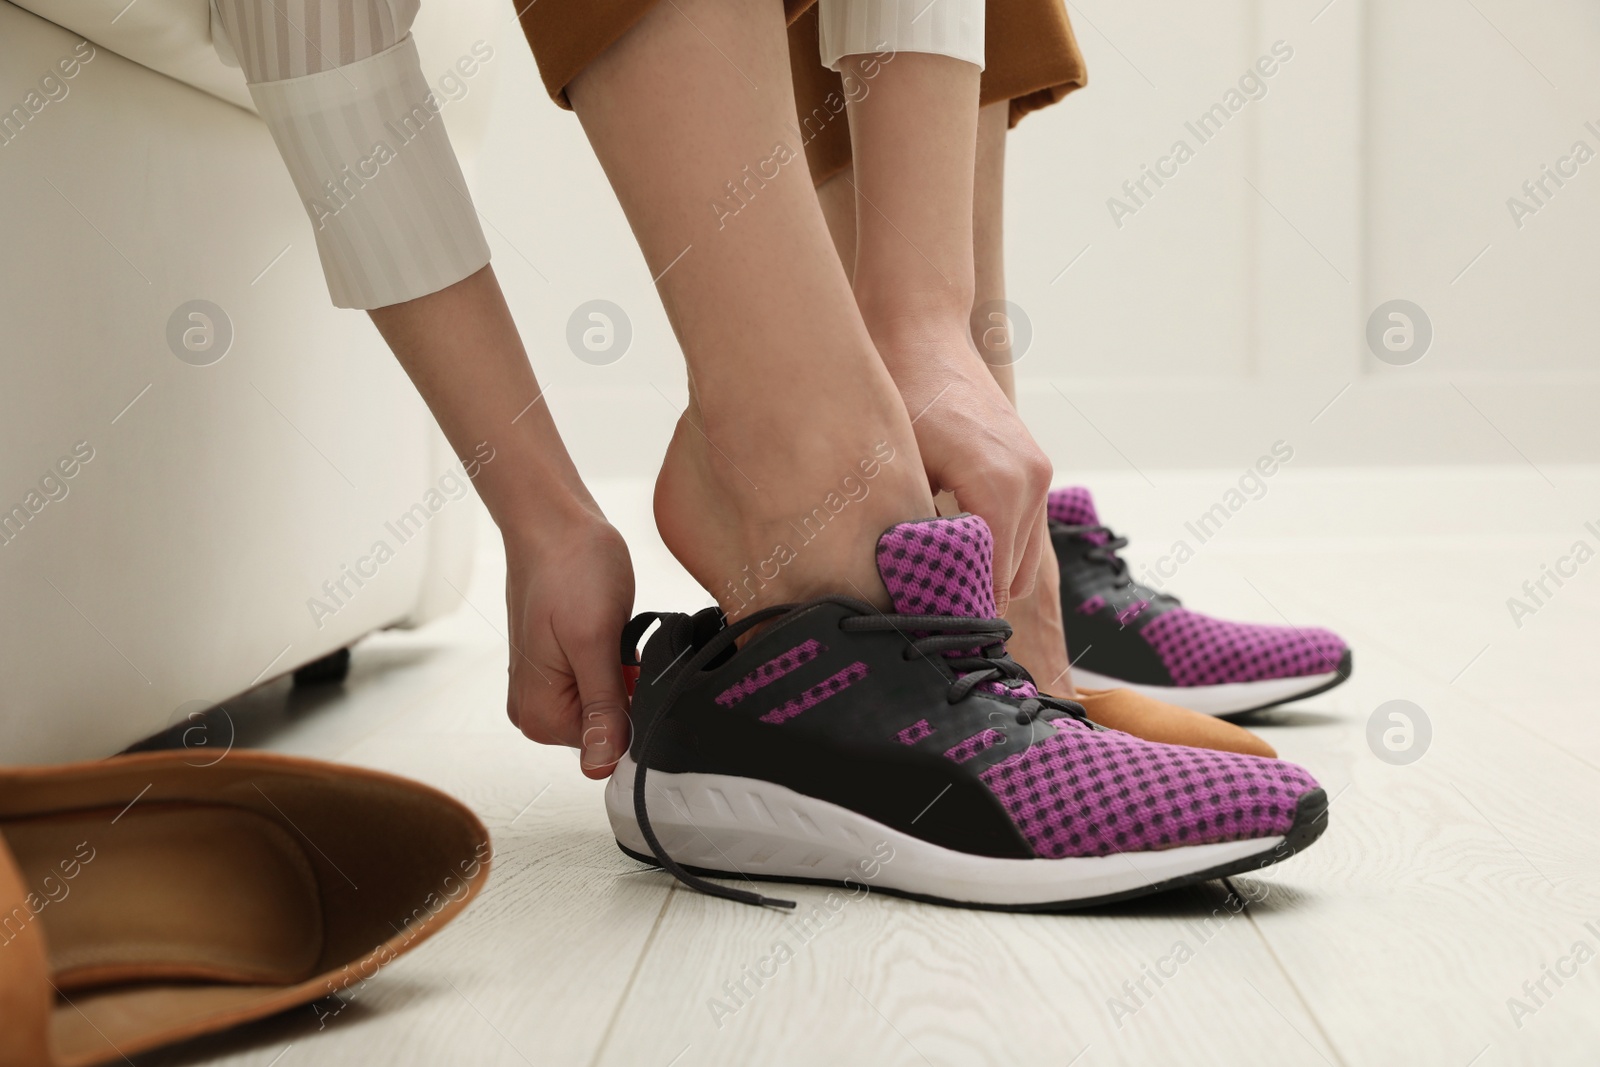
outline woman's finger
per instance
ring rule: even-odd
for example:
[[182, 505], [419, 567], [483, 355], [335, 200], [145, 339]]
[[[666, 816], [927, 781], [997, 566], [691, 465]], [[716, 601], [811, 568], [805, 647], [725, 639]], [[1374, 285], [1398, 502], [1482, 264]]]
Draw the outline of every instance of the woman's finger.
[[607, 778], [627, 750], [630, 736], [626, 682], [618, 655], [619, 635], [583, 641], [567, 651], [577, 683], [580, 709], [580, 764], [584, 774], [592, 778]]
[[1018, 532], [1014, 506], [1006, 507], [1011, 502], [1002, 500], [995, 501], [962, 502], [962, 506], [983, 518], [990, 528], [994, 543], [993, 560], [994, 595], [997, 614], [1002, 616], [1009, 605], [1017, 568]]
[[1043, 552], [1048, 550], [1048, 530], [1042, 508], [1022, 529], [1026, 535], [1023, 543], [1018, 552], [1018, 571], [1011, 591], [1013, 600], [1020, 600], [1036, 594], [1049, 595], [1050, 591], [1039, 588], [1037, 579]]

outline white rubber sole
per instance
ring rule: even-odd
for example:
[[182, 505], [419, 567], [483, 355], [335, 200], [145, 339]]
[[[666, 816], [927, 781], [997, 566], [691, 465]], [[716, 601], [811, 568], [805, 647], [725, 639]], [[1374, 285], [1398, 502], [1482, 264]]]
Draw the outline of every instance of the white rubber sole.
[[[735, 879], [742, 875], [772, 879], [849, 884], [940, 902], [985, 907], [1020, 908], [1103, 903], [1286, 859], [1282, 836], [1105, 856], [1052, 859], [1010, 859], [979, 856], [947, 849], [894, 830], [850, 810], [762, 780], [718, 775], [652, 771], [647, 779], [649, 814], [655, 833], [669, 855], [684, 866]], [[642, 858], [651, 854], [635, 819], [633, 798], [635, 767], [630, 755], [618, 765], [606, 788], [606, 808], [619, 845]]]
[[1208, 715], [1223, 716], [1270, 707], [1329, 689], [1344, 679], [1339, 671], [1300, 677], [1202, 686], [1176, 687], [1136, 684], [1075, 667], [1071, 670], [1074, 684], [1090, 689], [1128, 689]]

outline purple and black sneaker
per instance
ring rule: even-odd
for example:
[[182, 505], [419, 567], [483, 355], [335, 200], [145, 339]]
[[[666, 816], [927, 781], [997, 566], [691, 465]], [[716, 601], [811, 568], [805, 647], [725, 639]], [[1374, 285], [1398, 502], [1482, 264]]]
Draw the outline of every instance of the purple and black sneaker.
[[1089, 689], [1125, 687], [1208, 715], [1225, 716], [1263, 709], [1326, 691], [1348, 680], [1352, 667], [1351, 651], [1340, 637], [1325, 629], [1223, 621], [1185, 608], [1175, 596], [1143, 586], [1130, 575], [1127, 563], [1116, 554], [1129, 543], [1100, 522], [1087, 488], [1062, 488], [1049, 493], [1049, 531], [1060, 569], [1060, 592], [1066, 641], [1075, 683]]
[[[843, 596], [766, 609], [727, 627], [715, 607], [694, 615], [649, 613], [634, 618], [623, 634], [624, 659], [631, 664], [646, 629], [661, 623], [644, 648], [632, 709], [634, 742], [605, 789], [607, 810], [620, 847], [636, 859], [659, 865], [696, 889], [754, 904], [790, 904], [705, 877], [843, 884], [955, 905], [1013, 910], [1061, 909], [1123, 899], [1277, 863], [1314, 841], [1326, 827], [1327, 796], [1307, 771], [1280, 760], [1148, 742], [1090, 723], [1077, 704], [1042, 696], [1004, 647], [1011, 628], [994, 615], [991, 534], [980, 517], [962, 516], [895, 525], [879, 539], [876, 559], [895, 613]], [[734, 642], [761, 622], [769, 624], [740, 648]]]

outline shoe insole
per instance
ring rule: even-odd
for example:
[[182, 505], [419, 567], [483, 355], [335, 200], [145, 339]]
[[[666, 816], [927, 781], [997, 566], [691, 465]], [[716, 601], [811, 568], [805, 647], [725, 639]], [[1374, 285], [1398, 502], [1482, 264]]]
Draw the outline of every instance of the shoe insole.
[[286, 986], [315, 974], [322, 948], [322, 917], [317, 881], [305, 851], [293, 833], [265, 817], [240, 808], [147, 802], [121, 812], [100, 810], [4, 821], [0, 829], [33, 895], [23, 908], [44, 930], [53, 982], [64, 992], [135, 982], [172, 980]]

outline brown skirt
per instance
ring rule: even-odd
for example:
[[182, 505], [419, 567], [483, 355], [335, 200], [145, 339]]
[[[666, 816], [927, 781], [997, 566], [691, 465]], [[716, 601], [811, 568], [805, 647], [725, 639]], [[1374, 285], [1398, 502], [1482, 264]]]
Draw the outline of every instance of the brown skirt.
[[[981, 78], [980, 100], [983, 105], [1009, 100], [1012, 127], [1026, 114], [1054, 103], [1086, 84], [1087, 74], [1062, 0], [988, 0], [986, 7], [986, 68]], [[513, 0], [521, 11], [521, 22], [548, 92], [557, 105], [570, 109], [566, 86], [591, 61], [625, 33], [658, 0], [544, 0], [524, 6], [520, 0]], [[813, 180], [818, 184], [842, 170], [852, 159], [845, 109], [846, 89], [840, 75], [821, 66], [815, 0], [783, 0], [790, 23], [789, 42], [797, 108], [807, 140], [806, 153]]]

